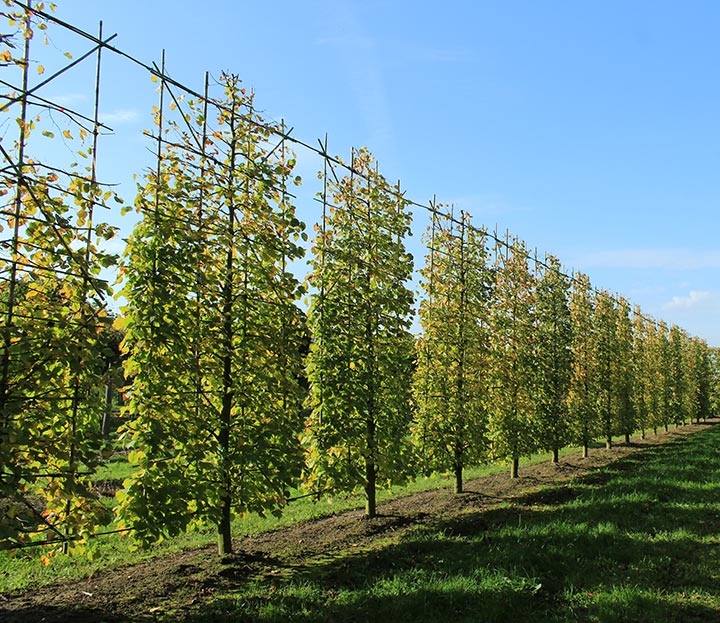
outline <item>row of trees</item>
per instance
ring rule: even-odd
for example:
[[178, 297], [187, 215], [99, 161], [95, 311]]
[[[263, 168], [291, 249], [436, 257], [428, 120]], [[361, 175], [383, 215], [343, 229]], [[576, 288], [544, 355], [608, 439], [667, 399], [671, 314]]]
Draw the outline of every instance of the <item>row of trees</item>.
[[423, 332], [418, 341], [418, 364], [415, 374], [415, 400], [418, 408], [413, 434], [427, 468], [452, 470], [456, 476], [456, 491], [462, 491], [462, 468], [487, 460], [509, 460], [512, 477], [517, 477], [519, 458], [539, 450], [550, 452], [557, 463], [560, 449], [573, 443], [581, 446], [586, 457], [592, 440], [603, 439], [609, 449], [617, 435], [629, 442], [631, 434], [708, 417], [712, 410], [711, 399], [717, 388], [717, 360], [705, 341], [690, 337], [678, 327], [652, 321], [625, 300], [591, 288], [587, 275], [565, 275], [558, 260], [550, 255], [543, 261], [531, 258], [520, 240], [507, 244], [473, 228], [466, 213], [458, 219], [437, 215], [429, 234], [430, 251], [423, 274], [420, 316]]
[[[376, 514], [375, 489], [432, 470], [452, 471], [461, 492], [465, 467], [491, 461], [509, 461], [516, 477], [520, 458], [542, 448], [557, 454], [567, 444], [589, 445], [593, 441], [708, 416], [719, 363], [705, 343], [630, 310], [628, 302], [591, 289], [587, 276], [566, 276], [556, 258], [532, 259], [520, 241], [500, 241], [473, 225], [467, 213], [455, 217], [433, 204], [417, 317], [411, 284], [415, 263], [404, 245], [412, 224], [410, 205], [399, 188], [385, 180], [368, 150], [354, 151], [349, 163], [326, 157], [320, 201], [324, 213], [315, 230], [306, 284], [297, 278], [307, 236], [294, 207], [295, 161], [284, 126], [263, 120], [237, 78], [226, 74], [220, 100], [206, 96], [186, 102], [163, 80], [156, 115], [157, 166], [145, 174], [134, 205], [141, 218], [128, 240], [121, 266], [126, 386], [122, 443], [135, 470], [118, 497], [115, 518], [145, 544], [196, 525], [217, 525], [219, 553], [230, 553], [233, 514], [279, 512], [298, 484], [313, 492], [365, 490], [367, 515]], [[83, 538], [114, 519], [92, 490], [92, 474], [106, 450], [102, 432], [113, 329], [105, 311], [112, 291], [101, 270], [117, 262], [105, 249], [116, 230], [96, 218], [114, 196], [96, 181], [99, 118], [82, 118], [30, 94], [31, 12], [23, 10], [9, 16], [20, 29], [17, 43], [3, 37], [3, 61], [14, 67], [19, 85], [3, 110], [18, 110], [19, 135], [14, 147], [3, 148], [2, 223], [8, 235], [0, 254], [0, 538], [6, 545], [40, 538], [63, 542]], [[53, 139], [45, 118], [61, 111], [69, 120], [62, 139], [81, 141], [79, 168], [42, 165], [29, 152], [31, 134]]]
[[235, 77], [225, 76], [225, 100], [213, 103], [219, 115], [211, 124], [206, 108], [188, 102], [183, 128], [170, 125], [172, 141], [158, 116], [158, 165], [137, 197], [142, 220], [130, 238], [126, 255], [127, 374], [132, 380], [124, 436], [137, 469], [119, 496], [119, 518], [146, 543], [196, 524], [217, 524], [220, 554], [231, 552], [230, 518], [235, 513], [279, 511], [298, 483], [312, 493], [364, 490], [367, 516], [375, 516], [378, 485], [402, 482], [422, 471], [452, 471], [461, 492], [465, 467], [491, 461], [509, 461], [514, 478], [521, 458], [539, 450], [551, 451], [556, 462], [561, 448], [579, 443], [587, 454], [591, 441], [602, 437], [610, 447], [614, 436], [709, 416], [711, 390], [717, 384], [710, 349], [701, 341], [632, 312], [626, 300], [592, 290], [586, 275], [567, 276], [556, 258], [532, 259], [521, 241], [500, 241], [473, 225], [467, 213], [456, 217], [433, 205], [419, 310], [420, 337], [414, 335], [413, 259], [404, 246], [413, 220], [401, 189], [388, 183], [368, 150], [354, 151], [348, 164], [336, 159], [321, 173], [323, 217], [316, 226], [307, 285], [308, 315], [301, 314], [299, 302], [306, 290], [288, 270], [288, 263], [302, 255], [303, 224], [298, 222], [288, 189], [294, 163], [281, 130], [261, 119]]

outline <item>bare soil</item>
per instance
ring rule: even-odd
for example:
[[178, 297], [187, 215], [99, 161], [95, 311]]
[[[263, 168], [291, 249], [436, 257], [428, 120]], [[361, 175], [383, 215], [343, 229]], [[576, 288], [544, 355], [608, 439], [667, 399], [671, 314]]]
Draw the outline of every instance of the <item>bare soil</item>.
[[580, 478], [587, 478], [591, 472], [630, 455], [698, 431], [720, 420], [710, 420], [704, 424], [683, 426], [645, 439], [634, 438], [630, 444], [620, 443], [610, 450], [592, 449], [588, 458], [577, 455], [561, 458], [559, 464], [545, 463], [521, 467], [519, 479], [511, 480], [506, 472], [467, 482], [465, 494], [456, 495], [449, 489], [424, 492], [392, 500], [378, 506], [379, 517], [367, 520], [360, 509], [237, 540], [233, 546], [239, 554], [222, 561], [218, 560], [214, 547], [161, 556], [140, 564], [111, 568], [79, 581], [59, 583], [25, 592], [0, 595], [0, 620], [4, 623], [107, 623], [168, 620], [180, 621], [200, 609], [212, 596], [232, 589], [251, 577], [270, 578], [299, 569], [313, 561], [330, 559], [353, 548], [366, 549], [385, 541], [393, 542], [406, 531], [421, 526], [441, 526], [446, 530], [481, 531], [494, 524], [496, 515], [487, 512], [499, 505], [521, 500], [524, 505], [536, 494], [540, 503], [549, 495], [562, 496], [563, 487], [547, 489]]

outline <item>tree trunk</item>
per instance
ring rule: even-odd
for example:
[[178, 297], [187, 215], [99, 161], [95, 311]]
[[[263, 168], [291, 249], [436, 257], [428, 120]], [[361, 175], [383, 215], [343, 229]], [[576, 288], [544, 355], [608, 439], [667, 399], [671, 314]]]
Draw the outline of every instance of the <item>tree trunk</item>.
[[232, 554], [233, 551], [231, 533], [231, 501], [229, 492], [228, 491], [222, 501], [221, 518], [217, 526], [218, 536], [218, 555], [222, 557]]
[[519, 477], [519, 457], [513, 457], [512, 460], [511, 464], [510, 475], [511, 479], [515, 479]]
[[552, 463], [556, 463], [555, 464], [559, 463], [559, 449], [556, 447], [557, 448], [553, 448]]
[[625, 444], [629, 445], [630, 443], [630, 435], [629, 433], [625, 433]]
[[[223, 466], [223, 481], [220, 501], [221, 505], [220, 512], [220, 520], [218, 524], [218, 555], [222, 557], [232, 553], [231, 526], [231, 508], [232, 504], [231, 493], [231, 471], [228, 459], [230, 447], [230, 417], [232, 405], [232, 394], [226, 387], [220, 418], [220, 424], [218, 438]], [[225, 361], [226, 373], [229, 369], [229, 362]]]
[[113, 383], [108, 379], [105, 389], [105, 406], [102, 419], [101, 428], [101, 436], [106, 439], [110, 435], [113, 394]]
[[455, 479], [455, 488], [454, 490], [456, 494], [463, 493], [463, 469], [462, 464], [456, 463], [454, 467]]
[[587, 442], [585, 442], [583, 446], [583, 458], [588, 458], [589, 456], [589, 443]]
[[613, 445], [613, 441], [611, 436], [608, 436], [606, 439], [606, 449], [612, 449]]
[[376, 424], [374, 416], [375, 408], [374, 394], [371, 394], [368, 407], [369, 414], [366, 422], [366, 439], [367, 455], [365, 459], [365, 484], [366, 508], [365, 513], [366, 517], [371, 518], [376, 516], [376, 490], [377, 468], [375, 461], [377, 451]]
[[375, 465], [371, 458], [367, 458], [365, 462], [365, 492], [366, 500], [365, 513], [366, 517], [371, 518], [376, 517], [376, 472]]
[[[220, 496], [220, 519], [218, 525], [218, 556], [225, 556], [232, 553], [232, 547], [230, 517], [232, 504], [231, 490], [232, 467], [230, 457], [230, 441], [232, 421], [232, 411], [234, 399], [232, 366], [234, 355], [235, 321], [233, 310], [235, 280], [236, 276], [234, 262], [235, 218], [236, 206], [231, 199], [227, 204], [228, 212], [227, 229], [226, 234], [231, 242], [226, 251], [224, 280], [222, 290], [222, 364], [223, 368], [222, 381], [223, 396], [218, 425], [218, 456], [222, 472], [222, 480]], [[247, 320], [247, 291], [248, 274], [245, 268], [244, 275], [245, 286], [244, 293], [245, 299], [243, 325]], [[234, 170], [234, 161], [232, 160], [230, 171]], [[234, 115], [231, 123], [234, 127]], [[234, 159], [234, 149], [231, 154]]]

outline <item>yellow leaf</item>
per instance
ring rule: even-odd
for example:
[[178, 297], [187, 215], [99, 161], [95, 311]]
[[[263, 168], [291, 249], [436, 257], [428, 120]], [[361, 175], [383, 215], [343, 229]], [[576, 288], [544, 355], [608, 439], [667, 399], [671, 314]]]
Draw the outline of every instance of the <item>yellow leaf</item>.
[[0, 61], [5, 62], [9, 62], [12, 60], [12, 56], [10, 52], [7, 50], [3, 50], [0, 54]]
[[65, 52], [64, 55], [66, 57], [69, 59], [72, 59], [73, 57], [71, 53], [69, 52]]
[[42, 557], [41, 555], [40, 561], [43, 566], [47, 566], [50, 565], [51, 560], [50, 559], [48, 556], [44, 555]]
[[73, 138], [69, 130], [65, 129], [62, 134], [66, 139], [71, 140]]
[[42, 65], [38, 65], [37, 70], [38, 74], [40, 75], [44, 74], [45, 70], [44, 66]]

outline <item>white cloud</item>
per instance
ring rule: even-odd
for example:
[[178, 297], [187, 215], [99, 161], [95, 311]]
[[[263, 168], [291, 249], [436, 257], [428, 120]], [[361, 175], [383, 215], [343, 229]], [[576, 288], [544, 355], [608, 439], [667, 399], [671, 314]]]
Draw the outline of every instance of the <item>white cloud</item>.
[[133, 109], [116, 109], [108, 112], [100, 113], [100, 122], [107, 124], [121, 124], [134, 122], [140, 118], [140, 115], [138, 111]]
[[671, 301], [664, 304], [663, 308], [667, 310], [674, 309], [689, 309], [693, 307], [696, 307], [711, 298], [711, 292], [707, 291], [690, 291], [688, 296], [674, 296]]
[[75, 105], [84, 103], [89, 101], [88, 95], [81, 93], [70, 93], [66, 94], [58, 95], [48, 98], [57, 105], [70, 108]]
[[667, 248], [665, 249], [631, 249], [593, 252], [582, 256], [577, 263], [583, 266], [618, 268], [663, 269], [672, 269], [689, 270], [715, 268], [720, 268], [720, 251], [701, 251], [682, 248]]

